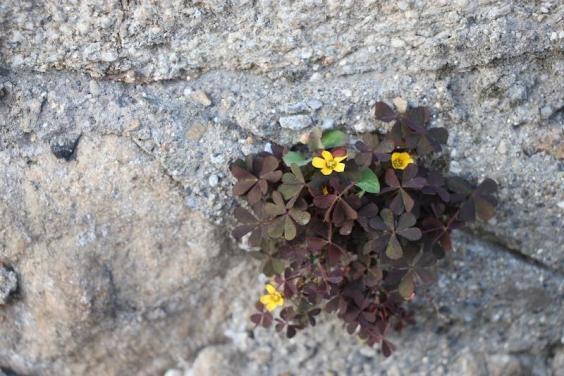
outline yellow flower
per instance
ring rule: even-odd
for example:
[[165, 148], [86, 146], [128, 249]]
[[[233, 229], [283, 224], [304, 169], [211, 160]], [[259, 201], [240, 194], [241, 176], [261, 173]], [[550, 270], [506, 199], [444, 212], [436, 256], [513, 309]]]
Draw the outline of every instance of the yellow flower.
[[322, 194], [326, 196], [327, 195], [329, 194], [329, 191], [327, 186], [323, 186], [321, 189]]
[[268, 293], [260, 297], [260, 302], [265, 306], [268, 311], [273, 311], [276, 307], [280, 305], [280, 306], [284, 304], [284, 299], [283, 294], [276, 289], [272, 284], [267, 284], [265, 288]]
[[312, 165], [317, 168], [321, 169], [321, 173], [324, 175], [330, 175], [334, 171], [339, 172], [343, 172], [345, 168], [345, 164], [341, 162], [348, 157], [346, 155], [342, 156], [334, 157], [332, 153], [328, 151], [324, 150], [321, 155], [323, 157], [314, 157], [312, 161]]
[[406, 152], [393, 152], [391, 158], [391, 162], [394, 169], [402, 170], [406, 168], [410, 163], [414, 163], [414, 161], [410, 155]]

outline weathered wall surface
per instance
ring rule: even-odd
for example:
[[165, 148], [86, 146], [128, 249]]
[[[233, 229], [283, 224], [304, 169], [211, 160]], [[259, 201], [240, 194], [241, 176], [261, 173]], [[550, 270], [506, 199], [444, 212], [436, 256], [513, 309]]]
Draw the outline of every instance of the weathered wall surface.
[[[563, 367], [564, 215], [564, 94], [564, 7], [555, 1], [256, 1], [4, 1], [0, 5], [0, 303], [0, 362], [1, 368], [23, 374], [158, 374], [176, 366], [196, 375], [307, 373], [372, 374], [388, 369], [390, 374], [510, 374], [554, 374]], [[500, 184], [498, 216], [488, 225], [477, 225], [470, 235], [460, 235], [457, 253], [443, 267], [443, 277], [433, 291], [437, 312], [421, 297], [414, 307], [424, 306], [417, 325], [397, 338], [401, 351], [385, 362], [331, 321], [288, 342], [261, 330], [249, 338], [247, 316], [263, 282], [256, 275], [256, 265], [228, 239], [232, 202], [227, 162], [262, 147], [267, 139], [289, 144], [314, 125], [348, 128], [352, 132], [387, 128], [371, 119], [370, 106], [377, 100], [389, 101], [398, 96], [433, 108], [436, 124], [450, 130], [449, 148], [442, 159], [451, 172], [477, 180], [489, 175]]]

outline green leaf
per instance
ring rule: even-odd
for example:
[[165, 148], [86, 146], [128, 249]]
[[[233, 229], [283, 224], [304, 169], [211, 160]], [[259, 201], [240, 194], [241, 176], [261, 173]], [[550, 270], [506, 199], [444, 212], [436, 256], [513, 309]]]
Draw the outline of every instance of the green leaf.
[[390, 230], [394, 230], [394, 216], [393, 212], [389, 209], [388, 208], [384, 208], [380, 213], [380, 217], [381, 217], [384, 223], [388, 228]]
[[360, 173], [360, 179], [355, 185], [362, 189], [364, 191], [371, 193], [380, 193], [380, 184], [377, 176], [372, 170], [368, 168], [363, 168]]
[[396, 236], [392, 235], [386, 248], [386, 256], [393, 260], [396, 260], [401, 258], [403, 254], [403, 251], [401, 246]]
[[405, 214], [401, 215], [398, 221], [397, 228], [398, 231], [404, 230], [409, 228], [415, 225], [416, 223], [416, 216], [411, 213], [403, 213]]
[[299, 181], [303, 183], [305, 183], [305, 179], [301, 170], [296, 164], [292, 164], [290, 167], [291, 170], [298, 180]]
[[311, 216], [309, 212], [305, 211], [298, 210], [298, 209], [293, 208], [289, 210], [289, 214], [298, 224], [302, 225], [302, 226], [307, 224], [310, 220]]
[[284, 233], [285, 229], [285, 220], [286, 216], [281, 216], [276, 219], [272, 224], [271, 223], [267, 229], [268, 234], [271, 238], [276, 239], [281, 238]]
[[288, 216], [285, 216], [284, 229], [284, 235], [285, 239], [289, 241], [294, 239], [295, 238], [297, 233], [297, 229], [295, 224], [293, 220]]
[[322, 139], [321, 137], [321, 142], [325, 148], [333, 148], [338, 146], [342, 146], [344, 145], [346, 141], [346, 137], [347, 137], [345, 133], [339, 130], [332, 130], [323, 134]]
[[[295, 195], [301, 191], [304, 185], [301, 183], [297, 182], [297, 180], [294, 182], [290, 182], [290, 178], [287, 178], [285, 183], [279, 186], [278, 191], [283, 195], [284, 199], [288, 200], [295, 196]], [[293, 177], [294, 175], [292, 174], [288, 174]]]
[[265, 203], [263, 209], [265, 214], [269, 217], [273, 218], [281, 215], [286, 213], [286, 209], [283, 203], [282, 205], [269, 202]]
[[305, 185], [305, 180], [303, 175], [300, 169], [296, 164], [292, 164], [290, 167], [293, 173], [285, 173], [282, 177], [282, 184], [278, 187], [278, 191], [283, 195], [284, 199], [288, 200], [296, 195], [301, 192]]
[[283, 260], [276, 258], [270, 258], [264, 263], [263, 268], [263, 272], [266, 276], [271, 277], [276, 274], [280, 274], [284, 271], [285, 267], [285, 264]]
[[398, 287], [398, 291], [403, 298], [405, 299], [409, 299], [412, 295], [414, 291], [415, 287], [412, 274], [410, 273], [409, 273], [404, 276]]
[[272, 260], [274, 272], [277, 274], [282, 274], [280, 273], [284, 272], [285, 266], [285, 264], [283, 260], [279, 259], [274, 259]]
[[289, 151], [283, 156], [283, 160], [287, 166], [292, 166], [290, 165], [295, 164], [299, 166], [303, 166], [309, 163], [311, 159], [306, 159], [301, 153], [293, 151]]
[[256, 259], [261, 261], [267, 258], [268, 257], [265, 253], [258, 251], [249, 251], [251, 252], [247, 252], [247, 254]]
[[482, 220], [486, 221], [493, 217], [495, 213], [495, 204], [491, 202], [493, 200], [489, 199], [480, 196], [476, 196], [474, 200], [475, 204], [475, 208], [478, 215]]

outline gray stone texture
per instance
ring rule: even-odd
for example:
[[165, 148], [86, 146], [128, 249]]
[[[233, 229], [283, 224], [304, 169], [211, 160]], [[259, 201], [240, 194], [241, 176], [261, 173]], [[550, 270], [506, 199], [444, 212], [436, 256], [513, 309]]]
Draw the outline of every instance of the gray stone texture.
[[[564, 339], [564, 94], [564, 7], [559, 1], [358, 1], [346, 0], [260, 1], [235, 0], [167, 1], [99, 0], [35, 1], [3, 0], [0, 11], [0, 305], [0, 373], [76, 375], [161, 374], [218, 375], [338, 374], [561, 375]], [[347, 334], [333, 318], [289, 341], [261, 328], [250, 338], [248, 316], [264, 282], [256, 265], [229, 237], [233, 204], [228, 163], [239, 156], [263, 149], [269, 140], [285, 144], [294, 143], [313, 126], [346, 128], [350, 133], [389, 129], [389, 125], [374, 121], [370, 109], [377, 99], [392, 103], [428, 106], [434, 110], [434, 124], [449, 129], [449, 145], [435, 163], [474, 181], [490, 176], [500, 185], [498, 214], [488, 223], [479, 223], [457, 238], [456, 251], [444, 262], [439, 283], [428, 291], [421, 289], [412, 307], [417, 313], [417, 325], [394, 337], [399, 351], [388, 360]]]

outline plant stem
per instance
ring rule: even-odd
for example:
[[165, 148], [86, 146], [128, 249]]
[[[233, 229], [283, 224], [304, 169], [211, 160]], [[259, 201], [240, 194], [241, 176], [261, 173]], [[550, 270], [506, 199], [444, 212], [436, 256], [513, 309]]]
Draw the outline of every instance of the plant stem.
[[354, 187], [355, 183], [351, 183], [341, 192], [337, 195], [335, 199], [331, 204], [329, 208], [328, 208], [324, 217], [324, 222], [329, 222], [329, 218], [332, 210], [333, 210], [334, 206], [338, 200], [340, 200], [343, 195], [349, 190], [353, 187]]

